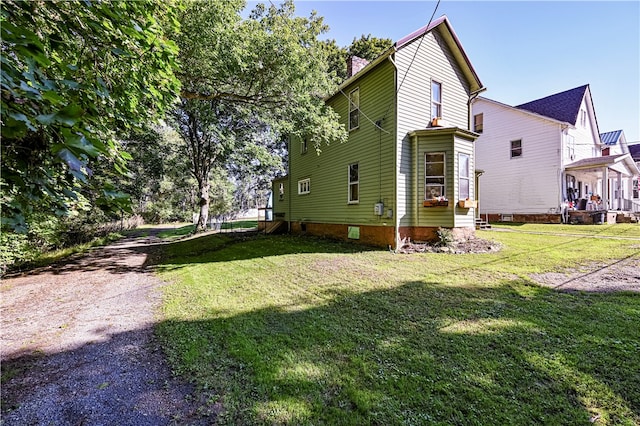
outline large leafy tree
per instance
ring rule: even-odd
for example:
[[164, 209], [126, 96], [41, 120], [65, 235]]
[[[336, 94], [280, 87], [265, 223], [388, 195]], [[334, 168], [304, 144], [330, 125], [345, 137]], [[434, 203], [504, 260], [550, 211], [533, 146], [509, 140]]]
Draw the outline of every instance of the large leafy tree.
[[347, 68], [346, 64], [347, 60], [350, 56], [357, 56], [372, 61], [385, 51], [391, 47], [393, 43], [391, 39], [374, 37], [370, 34], [366, 36], [362, 34], [360, 38], [354, 38], [352, 42], [349, 46], [343, 47], [338, 46], [336, 40], [327, 40], [322, 43], [322, 47], [326, 55], [331, 75], [336, 77], [337, 85], [347, 78]]
[[[26, 219], [35, 209], [64, 216], [77, 207], [78, 199], [89, 199], [106, 208], [114, 204], [124, 207], [125, 196], [117, 190], [118, 175], [126, 173], [125, 162], [130, 158], [122, 149], [115, 136], [142, 126], [160, 115], [175, 100], [180, 84], [175, 75], [177, 46], [165, 36], [177, 29], [173, 4], [157, 1], [115, 1], [103, 2], [2, 0], [0, 29], [2, 55], [1, 92], [2, 148], [2, 207], [3, 225], [18, 229], [25, 229]], [[101, 171], [101, 176], [94, 176], [97, 169]]]
[[[186, 152], [191, 162], [191, 172], [198, 183], [200, 212], [197, 229], [202, 230], [206, 225], [209, 206], [210, 174], [217, 167], [243, 161], [236, 153], [253, 151], [248, 147], [264, 146], [265, 134], [284, 134], [310, 137], [318, 149], [321, 145], [346, 140], [346, 131], [338, 122], [336, 113], [324, 104], [322, 97], [330, 91], [333, 83], [327, 71], [326, 58], [317, 38], [327, 28], [314, 13], [308, 18], [295, 17], [293, 3], [288, 1], [278, 7], [258, 5], [247, 20], [240, 16], [245, 2], [235, 0], [223, 2], [189, 2], [181, 17], [181, 33], [178, 38], [181, 65], [182, 100], [173, 117], [176, 127], [185, 140]], [[256, 160], [246, 156], [245, 161]]]

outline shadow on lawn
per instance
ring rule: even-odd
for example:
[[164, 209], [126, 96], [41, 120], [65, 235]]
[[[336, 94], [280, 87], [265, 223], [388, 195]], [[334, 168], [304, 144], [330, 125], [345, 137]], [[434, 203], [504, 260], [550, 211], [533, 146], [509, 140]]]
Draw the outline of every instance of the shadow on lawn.
[[379, 250], [381, 249], [354, 243], [348, 243], [331, 240], [329, 245], [326, 239], [307, 236], [281, 235], [265, 235], [261, 233], [249, 232], [239, 232], [237, 233], [211, 234], [185, 240], [174, 242], [164, 245], [163, 252], [160, 256], [153, 257], [145, 264], [152, 266], [161, 271], [178, 269], [183, 266], [201, 263], [213, 263], [264, 258], [274, 256], [303, 253], [354, 253]]
[[234, 424], [429, 424], [586, 424], [597, 415], [605, 422], [634, 424], [640, 420], [640, 384], [637, 379], [640, 356], [638, 321], [638, 299], [619, 295], [570, 295], [527, 286], [517, 281], [505, 281], [500, 288], [469, 289], [424, 282], [408, 282], [398, 288], [360, 293], [327, 292], [328, 303], [310, 308], [296, 309], [309, 304], [304, 300], [284, 308], [272, 307], [228, 317], [211, 307], [210, 320], [196, 321], [168, 320], [158, 326], [171, 359], [183, 375], [193, 378], [203, 389], [216, 389], [225, 405], [224, 420]]

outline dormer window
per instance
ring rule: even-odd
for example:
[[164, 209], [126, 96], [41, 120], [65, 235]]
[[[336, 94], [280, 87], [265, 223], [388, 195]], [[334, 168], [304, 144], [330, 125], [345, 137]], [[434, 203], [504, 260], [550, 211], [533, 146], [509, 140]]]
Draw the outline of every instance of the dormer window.
[[442, 88], [441, 83], [432, 80], [431, 85], [431, 119], [438, 118], [442, 118]]

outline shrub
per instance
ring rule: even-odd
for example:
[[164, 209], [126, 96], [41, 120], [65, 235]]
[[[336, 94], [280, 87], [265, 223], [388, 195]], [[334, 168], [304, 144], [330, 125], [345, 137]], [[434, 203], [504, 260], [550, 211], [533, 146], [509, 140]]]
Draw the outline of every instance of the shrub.
[[438, 228], [437, 232], [438, 238], [438, 240], [437, 245], [441, 247], [448, 247], [452, 245], [454, 241], [455, 241], [453, 232], [451, 229], [443, 228]]

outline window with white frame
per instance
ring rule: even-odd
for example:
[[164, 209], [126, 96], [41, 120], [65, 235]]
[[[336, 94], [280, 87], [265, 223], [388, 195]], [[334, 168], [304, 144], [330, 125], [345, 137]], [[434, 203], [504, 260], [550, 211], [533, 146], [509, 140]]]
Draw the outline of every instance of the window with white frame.
[[442, 118], [442, 84], [436, 81], [431, 81], [431, 119], [436, 118]]
[[445, 177], [445, 153], [439, 152], [434, 153], [425, 153], [425, 200], [446, 196]]
[[279, 183], [279, 200], [284, 200], [285, 190], [285, 186], [283, 182]]
[[303, 138], [301, 144], [301, 153], [303, 154], [307, 153], [308, 149], [308, 140], [307, 138]]
[[359, 202], [359, 163], [353, 163], [348, 165], [348, 202], [354, 204]]
[[632, 188], [633, 198], [636, 199], [640, 198], [640, 180], [638, 179], [633, 179], [632, 184]]
[[470, 155], [463, 153], [459, 153], [458, 163], [459, 173], [459, 199], [466, 199], [470, 198]]
[[479, 114], [474, 115], [474, 126], [473, 128], [474, 132], [478, 133], [482, 133], [483, 131], [483, 113], [479, 113]]
[[310, 193], [310, 178], [306, 178], [298, 181], [298, 194], [301, 195]]
[[514, 140], [510, 142], [510, 146], [511, 148], [510, 152], [510, 156], [513, 160], [513, 158], [518, 158], [522, 156], [522, 141], [523, 140], [519, 139], [518, 140]]
[[349, 97], [349, 131], [359, 128], [359, 87], [350, 92]]
[[569, 160], [574, 160], [575, 158], [575, 140], [574, 136], [568, 135], [567, 136], [567, 155]]
[[586, 110], [582, 109], [580, 111], [580, 124], [582, 127], [586, 127], [586, 122], [587, 122], [586, 118], [587, 114], [586, 115]]

